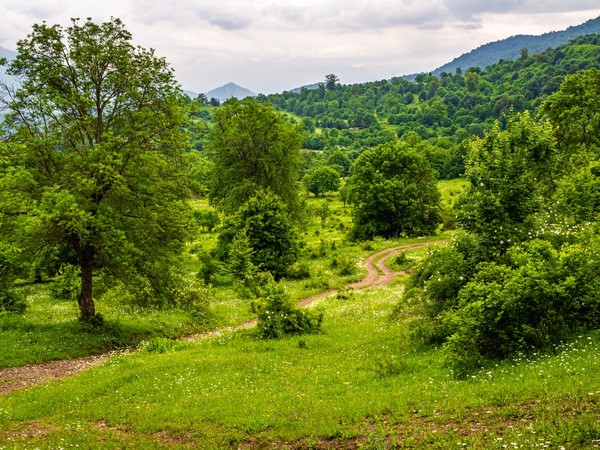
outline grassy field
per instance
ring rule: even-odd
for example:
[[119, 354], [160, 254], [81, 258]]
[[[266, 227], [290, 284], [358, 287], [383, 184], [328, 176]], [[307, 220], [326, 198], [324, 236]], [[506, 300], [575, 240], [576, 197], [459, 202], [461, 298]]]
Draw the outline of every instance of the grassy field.
[[[322, 333], [268, 341], [258, 340], [251, 330], [230, 332], [193, 342], [169, 339], [182, 334], [236, 324], [251, 317], [247, 295], [225, 274], [218, 274], [210, 291], [213, 299], [207, 315], [200, 320], [184, 310], [142, 311], [115, 303], [98, 301], [98, 308], [109, 324], [103, 329], [92, 329], [77, 320], [76, 304], [52, 298], [51, 284], [22, 286], [28, 295], [29, 308], [24, 316], [0, 315], [0, 367], [15, 366], [51, 359], [62, 359], [129, 346], [138, 347], [138, 351], [112, 356], [107, 362], [63, 381], [49, 383], [0, 397], [0, 448], [320, 448], [599, 448], [600, 440], [600, 332], [584, 335], [545, 354], [534, 354], [483, 368], [467, 380], [456, 380], [435, 349], [423, 347], [410, 339], [411, 316], [393, 319], [393, 311], [402, 301], [403, 281], [391, 286], [329, 297], [312, 305], [325, 313]], [[327, 201], [333, 214], [323, 223], [315, 216], [302, 232], [305, 243], [301, 260], [310, 277], [284, 281], [287, 292], [296, 300], [362, 278], [361, 261], [378, 250], [412, 241], [406, 240], [349, 243], [343, 238], [350, 224], [349, 211], [338, 198], [310, 198], [312, 209]], [[191, 274], [199, 269], [198, 253], [215, 247], [216, 233], [203, 233], [189, 248], [184, 258]], [[444, 204], [452, 205], [464, 183], [455, 181], [440, 183]], [[401, 270], [424, 256], [426, 249], [414, 249], [393, 265]], [[193, 207], [206, 208], [206, 202], [196, 201]], [[436, 239], [451, 236], [447, 231]]]
[[[523, 356], [483, 368], [467, 380], [456, 380], [435, 349], [421, 346], [409, 337], [414, 316], [394, 317], [393, 311], [402, 303], [403, 279], [391, 286], [329, 297], [311, 305], [325, 313], [322, 333], [268, 341], [258, 339], [250, 328], [190, 342], [171, 338], [185, 334], [239, 323], [251, 317], [248, 296], [226, 274], [218, 274], [211, 289], [213, 299], [207, 315], [200, 320], [185, 310], [143, 311], [119, 303], [98, 301], [98, 308], [109, 325], [98, 330], [77, 321], [76, 303], [52, 298], [52, 283], [22, 286], [28, 295], [29, 308], [24, 316], [0, 315], [0, 367], [17, 366], [52, 359], [63, 359], [125, 347], [137, 347], [136, 351], [116, 354], [98, 366], [67, 379], [0, 396], [0, 449], [27, 448], [334, 448], [386, 449], [391, 448], [600, 448], [600, 332], [579, 336], [575, 341], [561, 344], [548, 353]], [[364, 277], [361, 261], [380, 249], [411, 242], [405, 240], [348, 243], [343, 236], [351, 223], [348, 210], [338, 198], [311, 198], [308, 203], [313, 209], [327, 201], [332, 213], [324, 225], [317, 216], [303, 229], [304, 247], [301, 260], [310, 277], [284, 281], [287, 292], [296, 300]], [[198, 270], [198, 255], [215, 247], [216, 233], [203, 233], [189, 248], [184, 258], [191, 274]], [[440, 183], [444, 204], [451, 206], [465, 183], [456, 181]], [[428, 251], [414, 248], [392, 264], [396, 269], [408, 269]], [[207, 208], [206, 202], [196, 201], [194, 208]], [[435, 239], [451, 236], [447, 231]]]
[[[210, 289], [211, 303], [203, 318], [187, 311], [174, 309], [158, 310], [141, 309], [131, 305], [120, 304], [117, 299], [96, 299], [96, 310], [104, 316], [107, 326], [95, 329], [78, 320], [79, 313], [75, 300], [57, 300], [52, 292], [53, 282], [23, 285], [21, 289], [27, 298], [28, 308], [23, 315], [0, 314], [0, 368], [20, 366], [58, 359], [65, 359], [138, 345], [142, 342], [157, 337], [173, 338], [177, 336], [238, 324], [253, 317], [250, 308], [250, 299], [228, 274], [222, 272], [216, 276]], [[350, 206], [344, 206], [339, 197], [308, 198], [308, 207], [313, 210], [324, 203], [328, 203], [331, 214], [323, 224], [321, 217], [313, 216], [302, 230], [304, 245], [299, 263], [309, 275], [304, 278], [282, 281], [294, 301], [362, 279], [364, 272], [361, 263], [370, 254], [387, 247], [412, 241], [407, 239], [390, 241], [381, 239], [364, 243], [347, 242], [345, 235], [351, 225]], [[198, 254], [214, 249], [217, 239], [217, 233], [202, 232], [195, 242], [190, 243], [183, 257], [190, 275], [195, 276], [199, 267]], [[196, 200], [191, 203], [195, 209], [209, 208], [207, 200]]]
[[111, 358], [107, 363], [64, 381], [41, 386], [0, 398], [0, 448], [87, 448], [101, 445], [105, 448], [349, 448], [592, 448], [600, 443], [600, 333], [582, 336], [577, 341], [556, 347], [553, 353], [522, 358], [484, 369], [465, 382], [455, 380], [434, 349], [419, 348], [407, 340], [409, 321], [390, 321], [390, 313], [401, 300], [401, 284], [340, 298], [332, 297], [315, 306], [326, 312], [323, 333], [271, 341], [258, 341], [250, 331], [231, 333], [193, 343], [158, 341], [138, 353]]

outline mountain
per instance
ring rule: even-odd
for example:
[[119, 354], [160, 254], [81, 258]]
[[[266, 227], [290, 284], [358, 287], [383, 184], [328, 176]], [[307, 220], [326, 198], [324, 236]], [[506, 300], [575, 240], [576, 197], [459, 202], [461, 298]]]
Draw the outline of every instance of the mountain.
[[198, 97], [199, 94], [196, 92], [188, 90], [183, 90], [183, 93], [187, 95], [190, 99], [194, 99]]
[[[600, 17], [590, 20], [580, 25], [570, 27], [562, 31], [551, 32], [536, 36], [532, 35], [518, 35], [486, 44], [475, 49], [434, 70], [432, 74], [437, 75], [443, 72], [454, 73], [458, 67], [464, 71], [471, 67], [477, 67], [484, 68], [501, 60], [515, 60], [520, 57], [521, 49], [528, 49], [528, 54], [531, 55], [542, 52], [550, 48], [556, 48], [579, 36], [590, 34], [600, 34]], [[414, 75], [407, 75], [406, 79], [414, 79]]]
[[292, 89], [290, 92], [295, 93], [299, 93], [303, 90], [301, 89], [306, 89], [311, 90], [319, 88], [320, 85], [324, 84], [324, 82], [318, 82], [320, 83], [315, 83], [306, 85]]
[[207, 99], [215, 98], [222, 102], [230, 98], [234, 97], [240, 100], [247, 97], [255, 97], [257, 94], [247, 89], [230, 82], [221, 87], [217, 88], [205, 93]]
[[7, 48], [0, 47], [0, 58], [12, 59], [16, 57], [17, 53], [11, 50], [5, 49]]

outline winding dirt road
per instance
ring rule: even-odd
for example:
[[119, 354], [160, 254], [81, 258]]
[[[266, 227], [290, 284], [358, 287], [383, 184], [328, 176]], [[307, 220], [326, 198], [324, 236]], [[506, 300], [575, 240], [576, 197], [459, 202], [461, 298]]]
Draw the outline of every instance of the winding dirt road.
[[[103, 354], [65, 360], [51, 361], [44, 363], [0, 370], [0, 394], [6, 394], [18, 390], [27, 388], [48, 381], [54, 381], [66, 378], [110, 359], [111, 354]], [[445, 243], [441, 240], [420, 243], [408, 244], [390, 248], [380, 251], [368, 257], [364, 264], [368, 275], [361, 281], [346, 285], [350, 289], [359, 290], [392, 284], [396, 277], [406, 273], [393, 271], [386, 263], [391, 258], [402, 251], [421, 248], [434, 244]], [[191, 341], [196, 341], [242, 329], [254, 326], [258, 320], [254, 319], [235, 326], [187, 336], [184, 339]], [[337, 290], [330, 290], [315, 296], [304, 299], [297, 303], [298, 306], [304, 307], [316, 301], [337, 294]]]

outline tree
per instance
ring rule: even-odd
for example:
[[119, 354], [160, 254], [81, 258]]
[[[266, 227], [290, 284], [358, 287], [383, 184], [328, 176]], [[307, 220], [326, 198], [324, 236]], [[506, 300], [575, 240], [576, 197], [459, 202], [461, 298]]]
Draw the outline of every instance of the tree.
[[226, 213], [231, 214], [261, 190], [269, 190], [280, 198], [293, 218], [299, 218], [301, 214], [301, 206], [298, 181], [298, 171], [301, 160], [300, 150], [302, 138], [299, 128], [285, 121], [282, 115], [276, 112], [271, 104], [261, 104], [250, 98], [240, 101], [231, 98], [215, 114], [216, 123], [212, 131], [212, 140], [208, 146], [207, 152], [214, 165], [209, 190], [209, 198], [212, 204]]
[[200, 106], [207, 106], [209, 105], [209, 101], [205, 94], [204, 93], [200, 93], [196, 98], [196, 100]]
[[22, 296], [13, 289], [13, 280], [14, 264], [11, 257], [11, 253], [15, 253], [11, 246], [0, 241], [0, 312], [6, 311], [14, 313], [22, 313], [26, 308], [26, 304]]
[[320, 331], [323, 319], [323, 312], [318, 310], [312, 310], [308, 308], [301, 309], [294, 304], [281, 285], [277, 283], [270, 275], [264, 277], [257, 291], [258, 296], [252, 301], [251, 308], [258, 318], [257, 333], [262, 339], [275, 339], [290, 335], [316, 333]]
[[323, 165], [314, 169], [303, 178], [303, 182], [309, 192], [313, 193], [316, 197], [327, 192], [338, 191], [340, 184], [340, 175], [334, 168]]
[[35, 25], [28, 37], [18, 42], [18, 55], [8, 66], [7, 73], [18, 78], [21, 84], [15, 89], [5, 84], [5, 100], [10, 111], [3, 124], [6, 142], [0, 149], [0, 224], [3, 233], [17, 230], [22, 253], [34, 255], [40, 248], [66, 249], [74, 254], [81, 273], [81, 287], [78, 299], [82, 319], [89, 321], [96, 315], [92, 292], [94, 271], [101, 269], [158, 301], [174, 300], [177, 276], [171, 268], [177, 267], [176, 259], [191, 231], [191, 213], [185, 200], [189, 190], [183, 174], [183, 153], [187, 140], [183, 127], [184, 119], [183, 96], [166, 61], [154, 55], [154, 51], [132, 46], [131, 35], [118, 18], [101, 24], [73, 19], [71, 27]]
[[573, 74], [566, 77], [561, 86], [559, 91], [550, 96], [544, 104], [543, 109], [555, 126], [558, 143], [561, 147], [569, 146], [573, 148], [582, 145], [587, 149], [595, 148], [596, 155], [600, 150], [600, 69], [593, 68], [581, 73]]
[[232, 243], [243, 244], [249, 250], [242, 253], [250, 259], [253, 266], [263, 271], [271, 272], [275, 278], [279, 278], [285, 275], [287, 269], [296, 261], [299, 251], [299, 239], [295, 230], [290, 222], [283, 203], [278, 197], [271, 193], [260, 191], [257, 195], [246, 202], [235, 215], [231, 217], [224, 223], [218, 238], [217, 255], [221, 260], [228, 261], [232, 254]]
[[217, 225], [221, 222], [221, 219], [218, 212], [212, 209], [207, 209], [205, 210], [195, 210], [193, 213], [195, 219], [198, 226], [203, 227], [208, 232], [212, 232]]
[[520, 51], [520, 55], [519, 59], [522, 61], [524, 61], [528, 59], [529, 55], [529, 49], [527, 48], [521, 48]]
[[327, 159], [327, 165], [334, 168], [338, 169], [339, 167], [340, 176], [347, 176], [351, 165], [352, 164], [348, 156], [341, 150], [337, 148]]
[[460, 224], [467, 231], [478, 235], [481, 242], [491, 255], [500, 254], [513, 244], [527, 239], [533, 227], [534, 214], [542, 209], [544, 196], [554, 190], [554, 181], [560, 168], [558, 162], [560, 158], [556, 150], [551, 124], [547, 123], [538, 124], [526, 112], [509, 118], [506, 129], [502, 130], [498, 122], [484, 138], [473, 142], [467, 159], [465, 176], [470, 181], [467, 189], [460, 198], [457, 205], [459, 209], [458, 218]]
[[353, 166], [353, 172], [348, 182], [349, 200], [354, 206], [353, 214], [354, 226], [352, 233], [356, 238], [363, 239], [379, 236], [390, 237], [402, 234], [413, 235], [433, 234], [440, 220], [440, 195], [437, 189], [435, 174], [423, 156], [405, 142], [386, 143], [364, 152], [358, 157]]
[[339, 77], [336, 76], [338, 75], [333, 74], [329, 74], [325, 76], [325, 87], [330, 90], [335, 89], [336, 86], [339, 82]]

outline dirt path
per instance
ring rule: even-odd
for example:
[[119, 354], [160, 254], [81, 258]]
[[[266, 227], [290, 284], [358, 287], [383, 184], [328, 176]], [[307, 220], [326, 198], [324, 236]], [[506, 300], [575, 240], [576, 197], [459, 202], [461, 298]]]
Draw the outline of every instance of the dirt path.
[[[0, 394], [6, 394], [17, 390], [24, 389], [48, 381], [54, 381], [66, 378], [108, 360], [111, 354], [103, 354], [72, 359], [53, 361], [38, 364], [0, 370]], [[421, 243], [409, 244], [386, 249], [376, 253], [367, 258], [364, 264], [368, 275], [361, 281], [346, 285], [350, 289], [359, 290], [386, 285], [393, 283], [396, 277], [405, 273], [396, 272], [386, 265], [387, 261], [401, 251], [425, 247], [429, 245], [445, 242], [440, 240]], [[258, 320], [254, 319], [232, 327], [224, 328], [202, 333], [190, 335], [184, 338], [189, 341], [197, 341], [224, 334], [245, 328], [249, 328], [255, 325]], [[336, 294], [337, 290], [331, 290], [302, 300], [296, 304], [303, 307], [316, 301]]]

